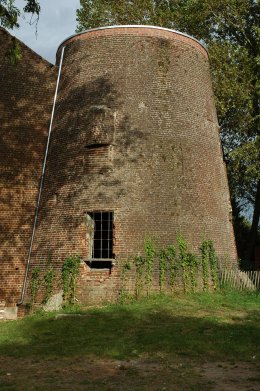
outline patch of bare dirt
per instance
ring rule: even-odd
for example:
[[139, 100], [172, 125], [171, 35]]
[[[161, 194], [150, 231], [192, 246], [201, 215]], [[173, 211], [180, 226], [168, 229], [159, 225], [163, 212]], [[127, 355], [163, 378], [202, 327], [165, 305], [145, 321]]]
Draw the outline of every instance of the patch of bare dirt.
[[204, 386], [200, 376], [192, 368], [189, 364], [177, 362], [170, 362], [162, 359], [154, 360], [139, 360], [123, 361], [109, 360], [105, 361], [87, 359], [83, 357], [78, 357], [62, 359], [58, 358], [46, 360], [28, 358], [24, 359], [20, 358], [0, 358], [0, 387], [1, 391], [42, 391], [65, 390], [116, 391], [173, 391], [180, 390], [187, 391], [191, 390], [202, 391], [207, 391], [210, 389]]
[[161, 358], [155, 359], [139, 359], [127, 361], [111, 360], [100, 360], [81, 357], [42, 359], [38, 358], [22, 358], [0, 357], [0, 391], [42, 391], [65, 390], [116, 391], [197, 391], [259, 391], [259, 367], [250, 363], [229, 364], [225, 363], [208, 363], [201, 366], [197, 363], [186, 360]]
[[260, 391], [260, 367], [259, 363], [232, 363], [214, 362], [203, 364], [202, 369], [203, 377], [210, 382], [211, 382], [213, 391]]

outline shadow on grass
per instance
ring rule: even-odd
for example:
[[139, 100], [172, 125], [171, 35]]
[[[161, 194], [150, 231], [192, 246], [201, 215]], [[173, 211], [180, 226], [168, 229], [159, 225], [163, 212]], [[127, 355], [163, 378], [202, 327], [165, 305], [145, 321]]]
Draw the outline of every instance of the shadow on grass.
[[245, 312], [241, 318], [227, 318], [208, 316], [199, 318], [193, 317], [175, 316], [172, 310], [137, 309], [130, 306], [117, 306], [87, 312], [79, 316], [65, 316], [61, 317], [40, 315], [3, 325], [0, 347], [0, 355], [21, 356], [25, 357], [33, 355], [51, 357], [49, 356], [67, 357], [82, 355], [95, 358], [129, 359], [143, 355], [156, 356], [160, 355], [167, 356], [185, 356], [198, 359], [224, 359], [249, 360], [256, 356], [257, 346], [260, 342], [260, 331], [257, 322], [257, 312]]

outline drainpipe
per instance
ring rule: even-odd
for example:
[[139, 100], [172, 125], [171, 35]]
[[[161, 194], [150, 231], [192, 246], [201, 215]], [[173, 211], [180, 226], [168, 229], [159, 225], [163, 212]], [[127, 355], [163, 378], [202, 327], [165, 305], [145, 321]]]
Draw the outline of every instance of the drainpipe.
[[59, 84], [61, 73], [62, 66], [65, 47], [65, 45], [62, 49], [60, 61], [59, 65], [59, 69], [54, 98], [52, 110], [50, 123], [49, 128], [47, 141], [41, 175], [39, 188], [38, 195], [35, 212], [34, 219], [33, 227], [27, 259], [26, 266], [22, 290], [20, 300], [15, 304], [19, 305], [23, 304], [25, 293], [29, 269], [32, 250], [35, 233], [37, 221], [38, 220], [39, 208], [41, 197], [45, 172], [48, 153], [53, 121], [56, 103]]

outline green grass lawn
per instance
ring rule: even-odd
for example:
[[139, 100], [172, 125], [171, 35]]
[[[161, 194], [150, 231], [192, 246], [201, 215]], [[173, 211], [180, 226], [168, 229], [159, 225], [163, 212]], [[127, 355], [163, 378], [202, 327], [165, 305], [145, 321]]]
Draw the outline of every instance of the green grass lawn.
[[[48, 373], [52, 373], [51, 369], [72, 368], [77, 372], [84, 361], [88, 368], [94, 368], [88, 378], [77, 376], [72, 389], [137, 390], [161, 390], [157, 374], [152, 383], [158, 385], [154, 388], [146, 388], [145, 370], [140, 368], [144, 365], [156, 365], [150, 375], [150, 380], [157, 372], [164, 375], [164, 379], [177, 387], [164, 389], [197, 390], [207, 390], [214, 389], [214, 385], [202, 378], [197, 369], [210, 362], [227, 363], [232, 366], [241, 363], [259, 368], [260, 334], [259, 322], [260, 316], [260, 295], [256, 293], [243, 293], [229, 292], [209, 294], [204, 293], [182, 295], [173, 297], [159, 296], [126, 305], [112, 305], [94, 309], [76, 309], [68, 311], [71, 316], [60, 316], [56, 313], [39, 313], [14, 322], [5, 322], [0, 324], [0, 357], [3, 363], [7, 363], [2, 375], [0, 369], [0, 384], [9, 390], [52, 389], [71, 389], [54, 382], [55, 386], [46, 384], [46, 378], [41, 388], [30, 388], [30, 383], [24, 388], [5, 373], [12, 370], [7, 364], [17, 366], [15, 373], [19, 373], [19, 363], [26, 361], [28, 365], [37, 364], [43, 369], [53, 363]], [[100, 373], [104, 374], [110, 365], [122, 366], [127, 369], [120, 371], [114, 385], [110, 388], [112, 380], [107, 383], [101, 375], [93, 379], [94, 369], [103, 363], [107, 363]], [[183, 383], [180, 373], [184, 373], [185, 383]], [[167, 377], [178, 374], [172, 381]], [[125, 387], [120, 387], [122, 380]], [[260, 380], [253, 375], [252, 379]], [[178, 368], [178, 362], [183, 364]], [[138, 378], [138, 384], [133, 385]], [[76, 385], [79, 380], [83, 382]], [[75, 310], [79, 315], [74, 315]]]

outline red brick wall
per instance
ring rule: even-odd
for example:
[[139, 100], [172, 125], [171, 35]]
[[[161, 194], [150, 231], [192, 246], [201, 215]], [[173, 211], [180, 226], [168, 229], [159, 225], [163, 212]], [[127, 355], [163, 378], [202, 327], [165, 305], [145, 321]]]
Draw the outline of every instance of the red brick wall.
[[[142, 252], [144, 237], [153, 236], [159, 246], [173, 243], [179, 231], [187, 238], [191, 249], [196, 251], [203, 238], [213, 239], [219, 256], [236, 263], [236, 252], [231, 221], [229, 194], [225, 166], [223, 162], [207, 56], [205, 51], [197, 42], [173, 33], [151, 28], [118, 28], [83, 34], [65, 43], [65, 50], [58, 97], [38, 223], [34, 245], [32, 266], [40, 266], [44, 269], [48, 259], [52, 260], [54, 267], [59, 271], [64, 258], [69, 254], [79, 253], [83, 259], [89, 254], [85, 212], [95, 210], [113, 210], [115, 219], [114, 226], [114, 249], [116, 264], [108, 278], [90, 270], [87, 266], [82, 267], [79, 291], [79, 298], [84, 301], [115, 297], [118, 286], [118, 274], [122, 260]], [[97, 149], [86, 148], [92, 143], [110, 144]]]
[[22, 58], [14, 67], [6, 57], [6, 53], [12, 42], [12, 36], [4, 30], [0, 28], [0, 161], [0, 300], [5, 300], [9, 305], [18, 301], [20, 296], [32, 227], [36, 199], [48, 129], [56, 79], [57, 69], [21, 43]]

